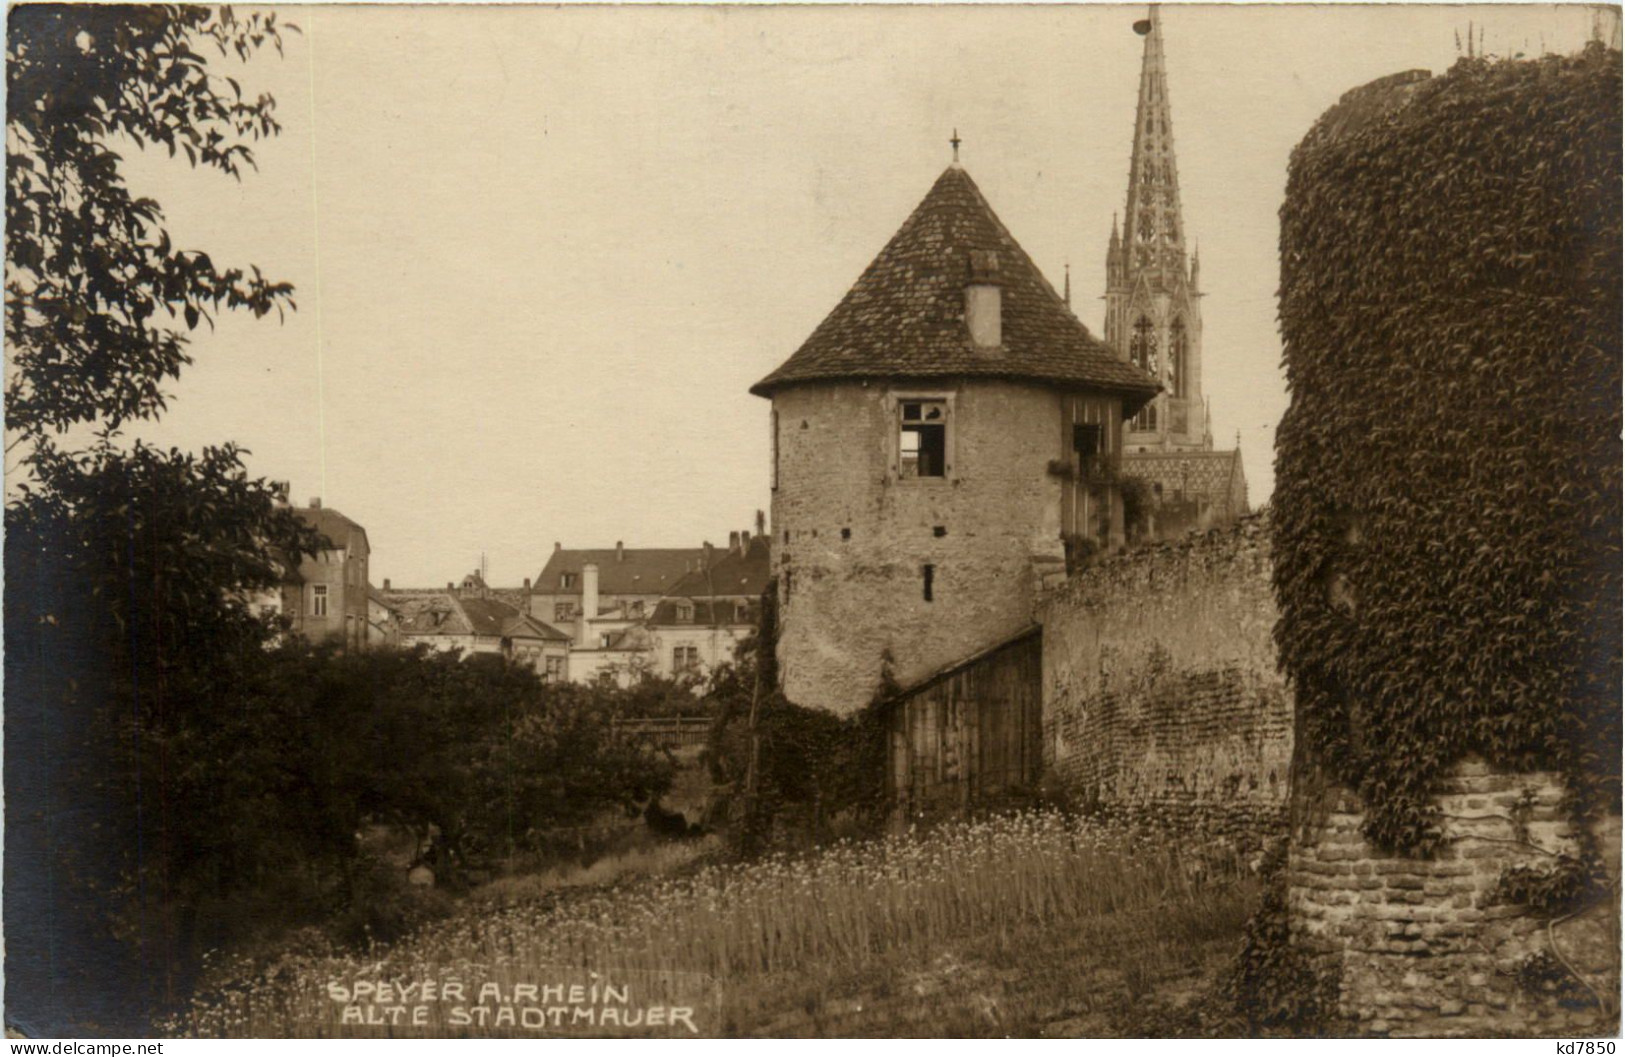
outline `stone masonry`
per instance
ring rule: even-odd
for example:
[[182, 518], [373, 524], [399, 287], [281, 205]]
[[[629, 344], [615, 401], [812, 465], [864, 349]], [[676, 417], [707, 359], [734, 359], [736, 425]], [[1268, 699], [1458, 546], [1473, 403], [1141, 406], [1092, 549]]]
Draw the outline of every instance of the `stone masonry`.
[[[922, 388], [862, 383], [803, 386], [776, 394], [780, 485], [773, 494], [773, 567], [779, 580], [782, 621], [779, 654], [785, 692], [792, 702], [848, 713], [870, 702], [880, 684], [883, 651], [891, 651], [896, 682], [906, 687], [1030, 626], [1037, 587], [1036, 559], [1061, 570], [1061, 484], [1045, 467], [1061, 453], [1061, 397], [1043, 388], [994, 380], [923, 387], [951, 397], [948, 476], [938, 479], [899, 480], [895, 472], [895, 401]], [[931, 597], [925, 595], [922, 571], [930, 565]]]
[[[1562, 786], [1557, 776], [1542, 773], [1498, 774], [1476, 758], [1456, 766], [1438, 796], [1446, 843], [1432, 859], [1404, 857], [1374, 849], [1359, 835], [1363, 815], [1358, 798], [1345, 790], [1328, 790], [1319, 813], [1295, 834], [1288, 859], [1288, 911], [1293, 944], [1309, 953], [1318, 972], [1335, 988], [1340, 1012], [1366, 1034], [1433, 1037], [1504, 1035], [1567, 1036], [1617, 1032], [1619, 938], [1616, 896], [1575, 914], [1543, 914], [1508, 900], [1497, 890], [1505, 871], [1515, 866], [1548, 867], [1559, 853], [1574, 853], [1577, 841], [1560, 805]], [[1617, 891], [1619, 872], [1619, 819], [1613, 816], [1596, 832]]]
[[1283, 831], [1291, 746], [1291, 698], [1276, 665], [1272, 634], [1277, 615], [1272, 589], [1268, 520], [1255, 515], [1228, 527], [1115, 556], [1087, 569], [1043, 602], [1044, 750], [1048, 780], [1073, 798], [1175, 826], [1248, 837], [1248, 844]]

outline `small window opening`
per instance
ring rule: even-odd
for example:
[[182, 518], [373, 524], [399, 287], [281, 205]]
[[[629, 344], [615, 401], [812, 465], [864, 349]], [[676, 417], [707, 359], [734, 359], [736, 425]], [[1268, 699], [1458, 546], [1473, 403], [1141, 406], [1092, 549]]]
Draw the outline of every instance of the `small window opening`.
[[927, 602], [933, 601], [934, 585], [934, 565], [925, 563], [922, 567], [923, 591], [923, 600]]
[[1102, 436], [1102, 427], [1098, 424], [1073, 424], [1073, 450], [1085, 459], [1100, 453]]
[[947, 536], [947, 530], [945, 526], [938, 525], [933, 527], [933, 537], [940, 538]]
[[841, 528], [841, 536], [842, 540], [849, 540], [851, 537], [851, 528]]
[[947, 408], [944, 401], [936, 400], [900, 401], [899, 473], [903, 477], [945, 477], [946, 435]]
[[786, 529], [784, 532], [784, 541], [787, 545], [790, 541], [790, 530]]

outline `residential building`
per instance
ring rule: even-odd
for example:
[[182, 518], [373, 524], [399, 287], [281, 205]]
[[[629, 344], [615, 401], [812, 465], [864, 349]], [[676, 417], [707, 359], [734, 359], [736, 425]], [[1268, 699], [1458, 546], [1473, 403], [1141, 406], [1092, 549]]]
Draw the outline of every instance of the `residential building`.
[[368, 619], [366, 640], [369, 646], [394, 646], [399, 644], [399, 608], [380, 591], [368, 584]]
[[708, 561], [704, 569], [686, 575], [659, 601], [646, 625], [652, 637], [655, 673], [674, 677], [703, 675], [719, 664], [733, 661], [736, 644], [754, 632], [760, 619], [760, 599], [771, 578], [771, 548], [768, 536], [731, 531], [728, 550]]
[[558, 543], [530, 589], [530, 615], [561, 627], [579, 622], [583, 615], [589, 566], [595, 568], [594, 610], [588, 622], [612, 615], [628, 624], [645, 619], [665, 593], [683, 577], [704, 567], [704, 548], [627, 548], [619, 541], [613, 549], [565, 549]]
[[313, 642], [336, 642], [347, 648], [365, 648], [369, 638], [368, 566], [371, 548], [364, 528], [335, 509], [324, 507], [319, 497], [311, 499], [308, 507], [294, 508], [294, 513], [323, 536], [325, 542], [316, 555], [302, 555], [296, 568], [291, 567], [274, 603], [267, 600], [257, 603], [259, 609], [279, 611], [289, 620], [291, 631]]
[[444, 591], [408, 591], [386, 592], [385, 596], [399, 613], [399, 642], [403, 647], [422, 646], [434, 651], [456, 651], [465, 655], [496, 654], [531, 668], [549, 682], [562, 682], [567, 678], [571, 636], [504, 602], [475, 594], [466, 594], [450, 582]]

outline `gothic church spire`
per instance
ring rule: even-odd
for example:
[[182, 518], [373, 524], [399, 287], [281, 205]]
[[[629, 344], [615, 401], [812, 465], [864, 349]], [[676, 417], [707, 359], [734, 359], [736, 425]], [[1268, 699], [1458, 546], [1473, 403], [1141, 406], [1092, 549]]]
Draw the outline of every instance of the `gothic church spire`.
[[1157, 380], [1163, 391], [1133, 419], [1124, 443], [1128, 452], [1181, 450], [1206, 447], [1206, 412], [1201, 390], [1201, 319], [1199, 298], [1187, 256], [1162, 29], [1158, 7], [1152, 4], [1147, 17], [1133, 26], [1144, 42], [1121, 242], [1117, 236], [1115, 219], [1108, 248], [1105, 333], [1116, 353]]
[[1152, 5], [1147, 19], [1135, 25], [1145, 36], [1125, 217], [1124, 243], [1128, 252], [1130, 269], [1184, 269], [1184, 237], [1161, 26], [1157, 5]]

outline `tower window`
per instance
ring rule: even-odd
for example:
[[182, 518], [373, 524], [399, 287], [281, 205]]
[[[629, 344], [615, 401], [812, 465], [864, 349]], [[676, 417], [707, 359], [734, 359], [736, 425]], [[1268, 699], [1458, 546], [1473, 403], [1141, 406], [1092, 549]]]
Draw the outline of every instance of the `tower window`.
[[922, 570], [923, 600], [927, 602], [933, 601], [934, 585], [934, 564], [924, 564]]
[[943, 400], [905, 400], [899, 402], [899, 475], [905, 478], [946, 477], [947, 428], [948, 414], [947, 403]]
[[311, 605], [311, 616], [324, 617], [328, 615], [329, 588], [326, 584], [317, 584], [312, 586]]
[[1185, 325], [1182, 318], [1176, 318], [1170, 327], [1169, 338], [1169, 363], [1170, 375], [1169, 386], [1171, 395], [1175, 397], [1186, 397], [1188, 340]]
[[1154, 324], [1145, 316], [1141, 314], [1134, 322], [1130, 342], [1130, 360], [1136, 365], [1160, 380], [1157, 356], [1157, 339]]

